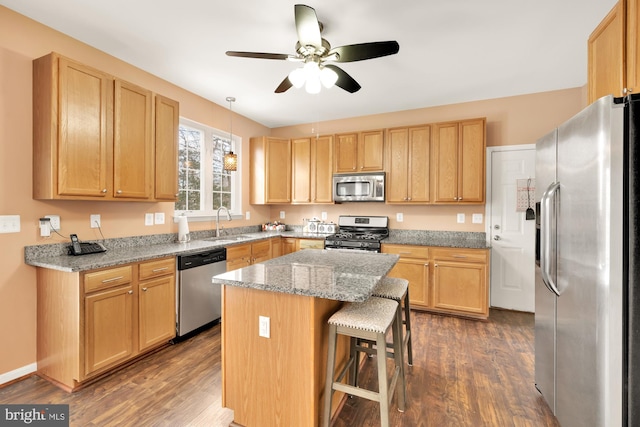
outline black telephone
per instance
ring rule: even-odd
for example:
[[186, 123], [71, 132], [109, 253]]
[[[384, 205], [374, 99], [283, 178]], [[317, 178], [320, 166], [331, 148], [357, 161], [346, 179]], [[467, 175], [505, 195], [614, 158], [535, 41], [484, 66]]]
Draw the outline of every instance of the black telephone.
[[71, 234], [70, 236], [72, 244], [71, 246], [68, 246], [68, 254], [76, 256], [97, 253], [105, 252], [106, 248], [99, 243], [80, 243], [78, 238], [76, 234]]

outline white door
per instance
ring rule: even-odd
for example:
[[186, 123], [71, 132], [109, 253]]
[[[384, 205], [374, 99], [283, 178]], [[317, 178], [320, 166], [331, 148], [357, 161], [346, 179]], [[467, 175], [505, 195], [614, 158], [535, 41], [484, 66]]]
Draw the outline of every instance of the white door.
[[535, 219], [527, 220], [523, 205], [529, 205], [524, 187], [531, 177], [530, 205], [535, 210], [535, 146], [526, 149], [515, 147], [495, 147], [490, 153], [490, 188], [491, 194], [488, 209], [488, 235], [491, 240], [491, 306], [519, 311], [534, 312], [535, 306], [534, 258], [535, 254]]

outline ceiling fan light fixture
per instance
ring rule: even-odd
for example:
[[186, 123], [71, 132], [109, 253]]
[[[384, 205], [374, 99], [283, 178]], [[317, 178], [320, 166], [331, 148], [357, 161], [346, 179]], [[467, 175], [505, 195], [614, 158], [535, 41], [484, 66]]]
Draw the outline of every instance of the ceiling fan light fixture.
[[320, 72], [320, 80], [323, 86], [328, 89], [334, 86], [338, 79], [337, 73], [333, 70], [329, 68], [323, 67]]
[[305, 89], [307, 93], [312, 94], [316, 94], [320, 92], [322, 87], [321, 84], [320, 79], [318, 75], [311, 77], [307, 77], [305, 85]]
[[288, 77], [293, 86], [299, 89], [303, 87], [305, 83], [306, 78], [305, 75], [303, 68], [296, 68], [290, 72]]

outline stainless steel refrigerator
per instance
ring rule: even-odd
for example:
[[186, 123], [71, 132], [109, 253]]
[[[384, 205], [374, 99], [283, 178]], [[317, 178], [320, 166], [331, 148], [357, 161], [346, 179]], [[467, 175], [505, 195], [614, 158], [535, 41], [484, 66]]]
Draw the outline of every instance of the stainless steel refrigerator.
[[535, 305], [535, 383], [563, 427], [630, 426], [640, 424], [640, 304], [638, 253], [640, 225], [638, 194], [640, 130], [640, 97], [634, 95], [624, 98], [603, 97], [536, 142], [536, 274]]

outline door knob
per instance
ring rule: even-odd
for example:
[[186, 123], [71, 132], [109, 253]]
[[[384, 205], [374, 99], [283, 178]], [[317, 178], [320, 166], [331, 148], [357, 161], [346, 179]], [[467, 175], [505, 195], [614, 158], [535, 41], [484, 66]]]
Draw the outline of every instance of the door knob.
[[494, 240], [498, 241], [502, 239], [501, 238], [499, 235], [496, 235], [494, 238]]

